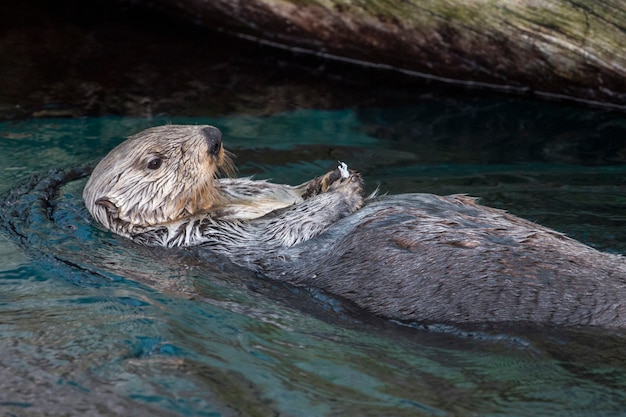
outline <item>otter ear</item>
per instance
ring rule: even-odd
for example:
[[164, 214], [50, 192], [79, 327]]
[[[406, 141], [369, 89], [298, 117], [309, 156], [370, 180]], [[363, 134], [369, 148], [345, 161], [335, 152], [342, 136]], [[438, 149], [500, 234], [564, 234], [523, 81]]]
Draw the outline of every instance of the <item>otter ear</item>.
[[95, 201], [95, 205], [98, 205], [104, 207], [107, 211], [110, 214], [115, 216], [118, 212], [118, 209], [113, 202], [111, 202], [108, 198], [104, 197], [100, 198]]

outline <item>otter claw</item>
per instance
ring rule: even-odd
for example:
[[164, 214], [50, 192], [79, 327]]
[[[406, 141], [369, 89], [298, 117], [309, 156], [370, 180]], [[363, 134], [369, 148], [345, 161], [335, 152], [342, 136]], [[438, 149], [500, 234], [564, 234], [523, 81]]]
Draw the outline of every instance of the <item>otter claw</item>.
[[339, 169], [341, 176], [341, 178], [348, 178], [350, 174], [349, 175], [348, 167], [346, 163], [341, 161], [337, 161], [339, 162], [338, 170]]

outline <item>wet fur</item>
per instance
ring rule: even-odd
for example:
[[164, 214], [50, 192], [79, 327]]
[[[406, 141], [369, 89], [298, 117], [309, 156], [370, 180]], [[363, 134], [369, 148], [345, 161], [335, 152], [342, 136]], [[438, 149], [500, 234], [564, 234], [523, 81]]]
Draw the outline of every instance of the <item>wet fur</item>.
[[274, 257], [259, 260], [260, 267], [270, 276], [283, 278], [300, 285], [315, 285], [335, 294], [340, 294], [372, 312], [390, 318], [426, 322], [520, 322], [549, 323], [568, 326], [587, 325], [614, 327], [626, 327], [626, 262], [622, 256], [603, 253], [554, 231], [499, 210], [479, 205], [474, 199], [457, 195], [442, 197], [429, 194], [404, 194], [380, 198], [370, 202], [361, 210], [339, 221], [319, 237], [295, 247], [278, 251]]
[[[219, 129], [209, 126], [190, 126], [168, 125], [148, 129], [131, 137], [111, 151], [95, 168], [83, 192], [84, 201], [92, 216], [107, 229], [146, 245], [171, 247], [205, 245], [218, 249], [228, 247], [228, 243], [272, 250], [280, 246], [290, 246], [313, 238], [339, 219], [359, 209], [364, 201], [362, 180], [359, 174], [353, 171], [348, 178], [343, 178], [337, 169], [298, 186], [283, 185], [243, 178], [216, 178], [220, 172], [230, 173], [234, 170], [229, 156], [222, 147], [217, 155], [210, 154], [206, 134], [207, 130], [222, 138]], [[149, 169], [149, 163], [157, 154], [163, 161], [159, 169]]]
[[[248, 179], [216, 179], [217, 172], [230, 164], [226, 154], [208, 157], [198, 126], [166, 126], [138, 134], [102, 160], [103, 169], [96, 168], [84, 192], [86, 204], [95, 219], [109, 229], [142, 244], [164, 246], [198, 246], [227, 256], [235, 263], [261, 272], [270, 277], [299, 285], [314, 286], [341, 296], [378, 315], [394, 319], [430, 322], [523, 322], [626, 327], [626, 263], [623, 257], [600, 252], [554, 231], [499, 210], [481, 206], [474, 199], [459, 195], [443, 197], [429, 194], [408, 194], [364, 200], [361, 177], [354, 171], [345, 179], [335, 170], [296, 187]], [[162, 148], [166, 142], [177, 165], [171, 165], [164, 181], [140, 176], [137, 163], [156, 142]], [[156, 193], [165, 211], [146, 201], [148, 193]], [[165, 195], [178, 204], [166, 205]], [[117, 206], [94, 203], [109, 200]], [[165, 220], [151, 224], [147, 222], [159, 217]], [[139, 193], [139, 202], [129, 195]], [[184, 156], [176, 147], [186, 148]]]

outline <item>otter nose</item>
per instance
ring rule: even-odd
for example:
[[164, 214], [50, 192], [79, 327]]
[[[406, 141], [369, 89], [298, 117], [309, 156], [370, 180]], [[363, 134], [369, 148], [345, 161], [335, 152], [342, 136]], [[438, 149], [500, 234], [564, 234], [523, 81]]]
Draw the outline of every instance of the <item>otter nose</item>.
[[221, 149], [222, 143], [222, 135], [220, 130], [214, 127], [206, 127], [202, 129], [202, 133], [207, 141], [208, 149], [208, 153], [212, 155], [218, 155]]

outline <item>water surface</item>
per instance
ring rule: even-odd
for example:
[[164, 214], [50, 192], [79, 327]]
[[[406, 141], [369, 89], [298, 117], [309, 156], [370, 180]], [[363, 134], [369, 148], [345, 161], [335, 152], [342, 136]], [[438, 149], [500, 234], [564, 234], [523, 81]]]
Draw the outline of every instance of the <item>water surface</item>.
[[[371, 316], [342, 301], [314, 289], [296, 288], [265, 280], [217, 258], [200, 257], [191, 251], [142, 248], [96, 228], [80, 200], [84, 178], [64, 185], [46, 213], [35, 198], [19, 203], [26, 222], [17, 224], [22, 240], [11, 230], [0, 235], [0, 410], [9, 415], [180, 415], [197, 416], [269, 415], [450, 416], [623, 415], [626, 411], [626, 351], [623, 333], [598, 329], [560, 329], [501, 327], [472, 329], [392, 323]], [[303, 110], [266, 117], [34, 119], [0, 124], [0, 192], [27, 182], [31, 174], [99, 159], [131, 133], [162, 123], [209, 123], [222, 128], [228, 149], [236, 153], [240, 174], [297, 184], [329, 170], [341, 159], [362, 172], [369, 188], [392, 193], [406, 192], [463, 193], [481, 197], [483, 202], [545, 224], [603, 250], [626, 254], [626, 123], [622, 115], [552, 104], [509, 99], [426, 98], [417, 106], [326, 111]]]

